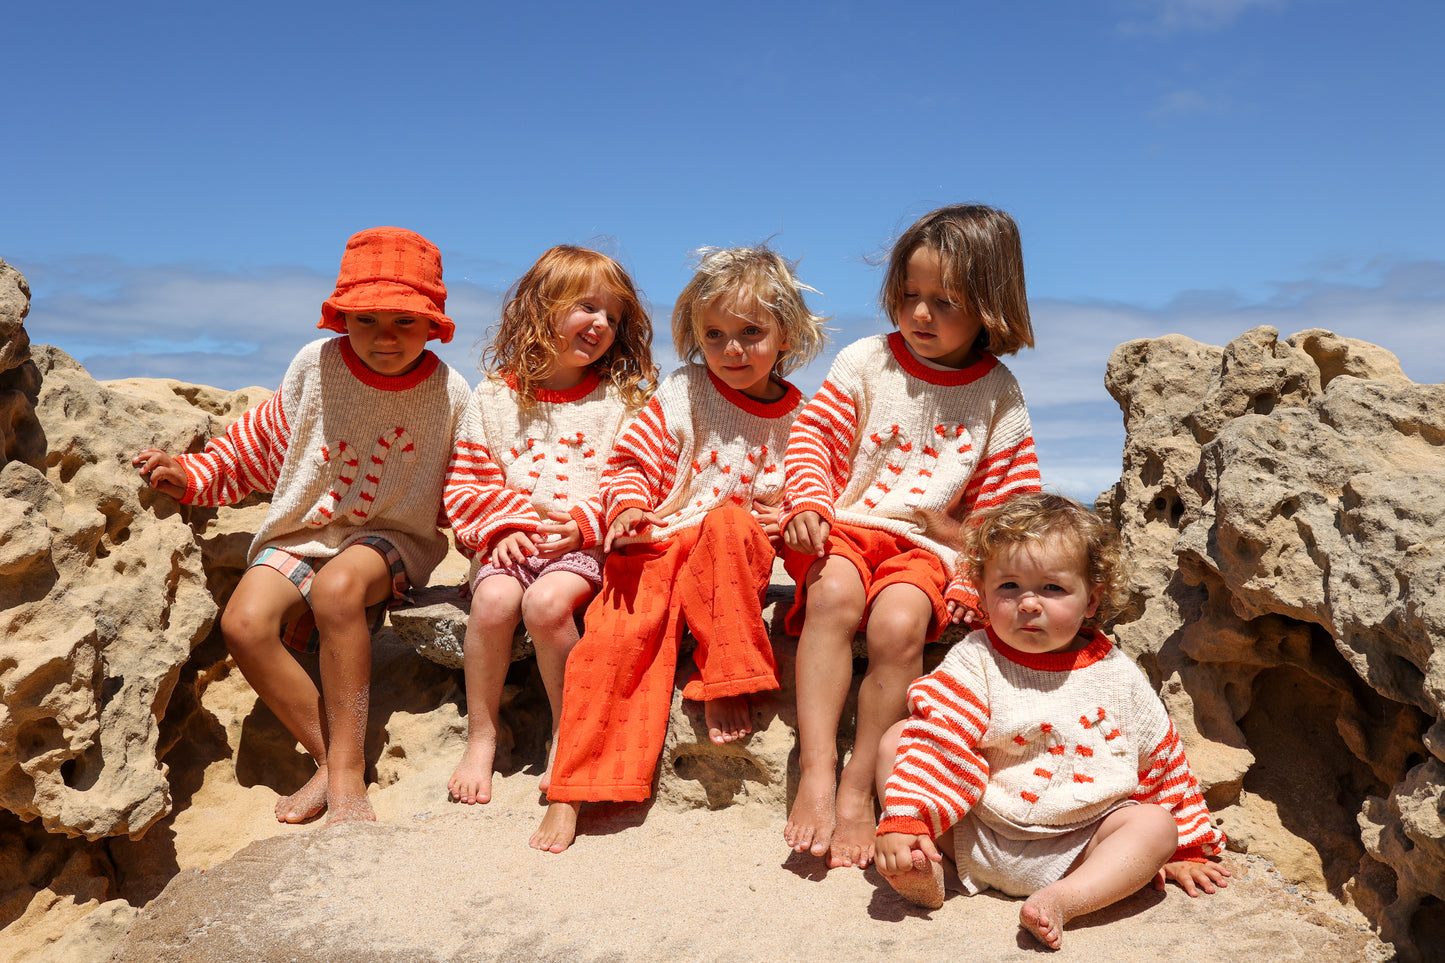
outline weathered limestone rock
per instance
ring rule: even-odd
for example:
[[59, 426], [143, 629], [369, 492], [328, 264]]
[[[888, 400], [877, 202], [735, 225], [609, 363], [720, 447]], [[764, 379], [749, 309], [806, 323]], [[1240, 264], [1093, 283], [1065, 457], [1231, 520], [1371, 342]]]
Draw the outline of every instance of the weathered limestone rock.
[[30, 293], [26, 278], [0, 258], [0, 464], [15, 460], [42, 470], [45, 453], [45, 436], [34, 411], [41, 376], [30, 356], [30, 341], [23, 322], [29, 311]]
[[1133, 603], [1112, 629], [1123, 645], [1160, 680], [1211, 803], [1236, 848], [1267, 854], [1297, 880], [1350, 897], [1373, 916], [1406, 959], [1420, 953], [1410, 928], [1438, 926], [1445, 892], [1445, 835], [1438, 814], [1445, 786], [1442, 745], [1424, 734], [1445, 712], [1445, 493], [1445, 386], [1414, 384], [1387, 351], [1314, 329], [1280, 341], [1273, 328], [1252, 329], [1222, 349], [1175, 336], [1120, 345], [1111, 358], [1105, 384], [1123, 409], [1127, 436], [1122, 479], [1099, 503], [1118, 523], [1133, 570]]

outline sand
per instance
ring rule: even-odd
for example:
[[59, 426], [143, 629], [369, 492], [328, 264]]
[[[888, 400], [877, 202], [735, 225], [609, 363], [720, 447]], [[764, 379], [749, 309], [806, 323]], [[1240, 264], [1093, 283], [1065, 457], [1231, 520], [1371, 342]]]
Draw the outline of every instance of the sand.
[[[444, 801], [448, 769], [437, 767], [373, 795], [381, 821], [375, 824], [313, 825], [256, 843], [207, 871], [183, 871], [142, 914], [114, 959], [118, 961], [318, 961], [544, 960], [875, 961], [883, 958], [1021, 960], [1049, 953], [1017, 927], [1020, 900], [950, 892], [941, 910], [917, 910], [894, 893], [875, 870], [825, 870], [820, 859], [793, 854], [781, 843], [782, 817], [757, 806], [674, 813], [642, 804], [585, 807], [577, 844], [561, 855], [532, 851], [525, 842], [543, 814], [536, 776], [525, 772], [498, 779], [493, 803], [475, 807]], [[1162, 893], [1150, 889], [1068, 926], [1058, 960], [1158, 961], [1344, 961], [1389, 959], [1359, 918], [1328, 898], [1313, 897], [1286, 885], [1264, 859], [1231, 853], [1226, 862], [1235, 875], [1226, 891], [1192, 899], [1174, 886]]]

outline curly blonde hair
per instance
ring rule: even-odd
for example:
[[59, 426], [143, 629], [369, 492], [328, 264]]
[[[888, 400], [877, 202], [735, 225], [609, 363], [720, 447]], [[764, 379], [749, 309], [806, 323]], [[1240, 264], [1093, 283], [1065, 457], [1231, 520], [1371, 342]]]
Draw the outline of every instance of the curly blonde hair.
[[951, 299], [980, 317], [983, 325], [974, 347], [998, 355], [1011, 354], [1034, 343], [1026, 292], [1020, 235], [1016, 224], [1008, 213], [981, 205], [955, 205], [932, 211], [911, 225], [893, 245], [879, 299], [895, 327], [903, 300], [908, 261], [919, 248], [936, 252], [940, 257], [943, 284]]
[[1015, 494], [1004, 503], [971, 516], [964, 528], [960, 562], [965, 574], [976, 587], [983, 588], [983, 566], [1005, 549], [1021, 545], [1039, 547], [1060, 541], [1076, 552], [1086, 582], [1093, 588], [1102, 588], [1100, 602], [1093, 616], [1084, 623], [1097, 628], [1120, 610], [1124, 600], [1126, 576], [1118, 534], [1105, 519], [1073, 499], [1047, 492]]
[[495, 378], [511, 376], [522, 410], [534, 406], [538, 386], [551, 372], [560, 348], [557, 339], [558, 322], [600, 286], [611, 294], [623, 305], [612, 346], [591, 366], [604, 381], [612, 382], [630, 408], [640, 408], [650, 396], [658, 377], [651, 355], [652, 322], [640, 295], [626, 271], [614, 259], [594, 250], [561, 244], [546, 251], [509, 291], [492, 341], [483, 354], [482, 370]]
[[750, 300], [776, 321], [785, 348], [780, 351], [771, 371], [779, 378], [808, 364], [822, 349], [826, 340], [825, 319], [811, 312], [803, 297], [804, 290], [819, 293], [796, 277], [796, 262], [790, 262], [765, 244], [727, 249], [703, 248], [695, 252], [698, 262], [697, 271], [677, 299], [672, 316], [673, 341], [679, 357], [691, 363], [705, 362], [698, 336], [708, 309], [716, 305], [743, 314]]

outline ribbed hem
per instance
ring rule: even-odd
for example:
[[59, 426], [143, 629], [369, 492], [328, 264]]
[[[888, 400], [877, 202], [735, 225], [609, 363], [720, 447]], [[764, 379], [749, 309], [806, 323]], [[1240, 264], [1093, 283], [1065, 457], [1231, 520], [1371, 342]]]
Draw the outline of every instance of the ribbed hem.
[[913, 835], [933, 837], [932, 831], [928, 824], [914, 817], [894, 816], [884, 818], [879, 824], [874, 835], [882, 835], [886, 833], [904, 833]]

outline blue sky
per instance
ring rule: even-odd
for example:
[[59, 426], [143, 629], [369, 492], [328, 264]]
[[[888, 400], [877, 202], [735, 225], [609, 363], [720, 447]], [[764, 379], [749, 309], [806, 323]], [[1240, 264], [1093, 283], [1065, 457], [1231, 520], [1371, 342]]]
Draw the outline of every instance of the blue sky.
[[[876, 257], [910, 220], [941, 204], [975, 200], [1010, 210], [1021, 226], [1038, 348], [1008, 359], [1029, 398], [1046, 484], [1088, 500], [1118, 477], [1122, 420], [1101, 384], [1109, 351], [1124, 340], [1176, 332], [1217, 345], [1260, 323], [1289, 333], [1318, 326], [1389, 347], [1418, 382], [1445, 381], [1445, 87], [1438, 66], [1445, 7], [1425, 0], [1037, 0], [1031, 3], [593, 4], [261, 3], [24, 4], [7, 11], [4, 76], [9, 136], [0, 163], [0, 255], [27, 275], [33, 290], [30, 337], [69, 350], [99, 378], [168, 377], [226, 387], [277, 384], [288, 359], [310, 338], [346, 238], [361, 228], [392, 223], [422, 232], [441, 247], [459, 337], [441, 353], [475, 379], [475, 346], [494, 318], [500, 293], [550, 244], [597, 245], [622, 259], [651, 301], [663, 329], [696, 247], [773, 240], [817, 289], [837, 346], [878, 330]], [[816, 388], [828, 358], [796, 376], [801, 388]], [[676, 364], [665, 333], [653, 345], [664, 370]]]

